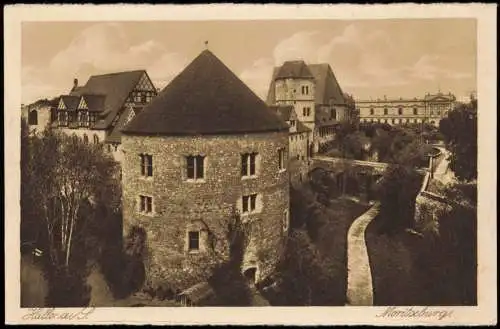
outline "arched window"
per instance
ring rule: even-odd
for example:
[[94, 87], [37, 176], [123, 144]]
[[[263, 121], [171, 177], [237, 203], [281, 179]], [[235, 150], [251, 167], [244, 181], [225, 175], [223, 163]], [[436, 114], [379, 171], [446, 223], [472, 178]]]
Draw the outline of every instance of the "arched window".
[[83, 139], [84, 143], [87, 144], [89, 143], [89, 140], [87, 134], [84, 134]]
[[370, 108], [370, 115], [374, 115], [374, 108]]
[[99, 136], [98, 138], [97, 134], [94, 134], [93, 138], [94, 142], [94, 144], [98, 144], [99, 142]]
[[418, 110], [416, 106], [413, 110], [413, 115], [417, 115], [418, 114]]
[[401, 106], [399, 109], [398, 107], [398, 114], [401, 115], [403, 114], [403, 110]]
[[38, 118], [37, 111], [35, 110], [31, 111], [30, 110], [28, 117], [28, 124], [31, 125], [38, 125]]

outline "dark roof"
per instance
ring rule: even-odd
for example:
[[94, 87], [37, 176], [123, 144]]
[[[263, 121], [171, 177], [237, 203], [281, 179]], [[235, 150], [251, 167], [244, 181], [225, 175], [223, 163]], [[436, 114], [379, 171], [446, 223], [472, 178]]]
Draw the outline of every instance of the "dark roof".
[[91, 76], [86, 84], [73, 90], [70, 94], [78, 96], [85, 95], [105, 95], [103, 117], [101, 120], [96, 123], [96, 128], [107, 129], [123, 106], [130, 93], [138, 83], [143, 74], [147, 74], [145, 70], [136, 70], [134, 71], [121, 72]]
[[197, 57], [177, 76], [128, 124], [122, 132], [136, 134], [194, 135], [201, 134], [213, 134], [244, 133], [287, 130], [287, 125], [281, 119], [232, 72], [213, 54], [206, 49]]
[[298, 60], [296, 61], [288, 61], [284, 62], [277, 72], [276, 79], [293, 78], [311, 78], [309, 79], [315, 78], [311, 72], [308, 67], [303, 60]]
[[81, 97], [76, 96], [64, 95], [65, 96], [61, 96], [61, 98], [67, 110], [76, 110], [78, 106], [80, 98]]
[[312, 130], [309, 128], [304, 124], [300, 121], [296, 121], [296, 129], [297, 133], [308, 132]]
[[106, 96], [104, 95], [83, 95], [83, 97], [87, 105], [90, 112], [99, 112], [104, 111], [105, 104], [105, 100]]
[[[330, 102], [339, 105], [344, 105], [346, 102], [344, 98], [344, 94], [329, 64], [325, 63], [323, 64], [311, 64], [307, 66], [308, 71], [311, 73], [315, 80], [316, 85], [315, 102], [317, 104], [330, 104]], [[283, 66], [274, 68], [272, 77], [266, 101], [269, 104], [274, 104], [276, 99], [275, 92], [275, 80], [278, 79], [286, 63], [296, 63], [294, 62], [285, 62]], [[284, 70], [288, 72], [288, 69]]]
[[287, 121], [291, 119], [291, 115], [293, 110], [293, 106], [291, 105], [273, 105], [268, 107], [275, 112], [280, 117], [284, 120]]
[[268, 92], [268, 94], [266, 99], [266, 103], [269, 105], [273, 105], [274, 104], [276, 99], [275, 92], [275, 83], [276, 77], [280, 68], [281, 67], [274, 67]]
[[316, 104], [329, 104], [331, 103], [341, 105], [345, 104], [343, 92], [329, 64], [323, 63], [325, 64], [313, 64], [309, 65], [309, 69], [313, 74], [315, 78], [316, 84], [316, 89], [315, 100]]
[[119, 116], [120, 115], [116, 124], [113, 128], [110, 134], [107, 136], [105, 141], [111, 143], [121, 143], [121, 130], [123, 129], [127, 122], [127, 118], [131, 115], [129, 114], [135, 110], [131, 107], [126, 107]]

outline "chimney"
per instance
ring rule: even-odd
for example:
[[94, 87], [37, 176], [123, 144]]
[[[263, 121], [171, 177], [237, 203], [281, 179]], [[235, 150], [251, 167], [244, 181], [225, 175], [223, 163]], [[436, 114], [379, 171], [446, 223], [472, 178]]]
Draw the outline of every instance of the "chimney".
[[76, 78], [74, 78], [74, 82], [73, 89], [74, 91], [78, 86], [78, 79]]

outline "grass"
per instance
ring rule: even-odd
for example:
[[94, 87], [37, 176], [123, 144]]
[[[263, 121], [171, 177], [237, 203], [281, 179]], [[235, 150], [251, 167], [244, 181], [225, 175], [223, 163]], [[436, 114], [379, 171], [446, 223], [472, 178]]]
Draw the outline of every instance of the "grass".
[[419, 271], [414, 265], [412, 257], [412, 242], [418, 237], [413, 237], [404, 231], [394, 234], [390, 236], [378, 233], [376, 225], [372, 223], [367, 227], [366, 236], [366, 240], [372, 274], [374, 301], [374, 306], [403, 305], [425, 305], [424, 301], [426, 300], [425, 291], [419, 276]]
[[335, 291], [332, 291], [332, 305], [345, 305], [346, 300], [347, 278], [347, 233], [353, 221], [368, 209], [368, 205], [359, 203], [346, 198], [339, 198], [331, 201], [322, 215], [325, 223], [319, 231], [318, 237], [315, 242], [315, 244], [326, 263], [332, 264], [331, 272], [335, 283]]

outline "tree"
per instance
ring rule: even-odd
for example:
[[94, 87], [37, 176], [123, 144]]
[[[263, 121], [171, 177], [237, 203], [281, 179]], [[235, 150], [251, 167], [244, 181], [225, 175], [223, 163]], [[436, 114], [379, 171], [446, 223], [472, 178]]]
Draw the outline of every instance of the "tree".
[[276, 278], [279, 283], [279, 291], [269, 297], [273, 305], [290, 306], [298, 306], [327, 305], [332, 304], [332, 293], [335, 282], [335, 278], [331, 275], [332, 265], [321, 256], [318, 250], [311, 241], [306, 232], [301, 230], [296, 230], [291, 233], [286, 245], [285, 251], [277, 267]]
[[[99, 145], [87, 145], [75, 137], [71, 137], [48, 129], [39, 136], [22, 137], [22, 159], [21, 169], [22, 173], [21, 218], [22, 238], [33, 235], [27, 228], [27, 223], [34, 223], [38, 242], [46, 253], [46, 268], [52, 288], [50, 298], [53, 304], [65, 305], [66, 302], [75, 306], [86, 302], [77, 299], [85, 293], [84, 282], [87, 262], [102, 249], [102, 241], [95, 233], [95, 223], [98, 219], [102, 227], [109, 218], [96, 217], [120, 213], [120, 189], [118, 165]], [[69, 300], [71, 296], [77, 296], [73, 302]]]
[[413, 223], [415, 204], [415, 200], [421, 180], [421, 176], [411, 167], [396, 164], [389, 167], [385, 173], [378, 192], [379, 198], [381, 203], [379, 216], [375, 219], [380, 232], [389, 234], [394, 233], [402, 229], [413, 227]]
[[450, 166], [457, 178], [467, 181], [471, 181], [477, 179], [477, 100], [473, 100], [470, 104], [459, 104], [453, 110], [448, 113], [448, 117], [444, 118], [440, 121], [439, 129], [443, 136], [448, 150], [451, 152], [450, 159]]

